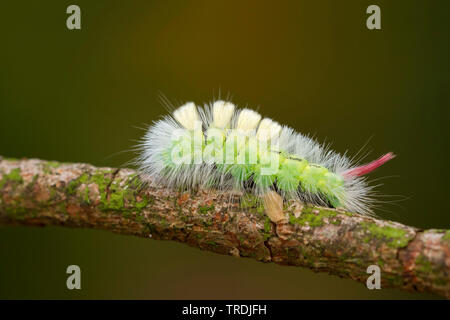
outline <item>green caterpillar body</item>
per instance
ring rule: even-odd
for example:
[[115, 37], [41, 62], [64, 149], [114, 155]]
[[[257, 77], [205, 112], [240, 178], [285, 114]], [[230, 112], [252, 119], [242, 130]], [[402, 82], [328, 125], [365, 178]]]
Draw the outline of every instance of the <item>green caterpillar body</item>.
[[[263, 149], [259, 148], [255, 137], [244, 135], [236, 139], [236, 135], [226, 135], [227, 130], [215, 129], [222, 131], [212, 134], [211, 129], [207, 131], [206, 140], [203, 135], [195, 139], [195, 132], [182, 136], [178, 139], [171, 141], [164, 153], [163, 160], [166, 168], [174, 170], [181, 163], [173, 160], [175, 152], [177, 159], [182, 159], [182, 165], [194, 165], [195, 158], [201, 156], [202, 164], [214, 165], [220, 174], [232, 176], [236, 187], [254, 184], [260, 190], [275, 188], [286, 194], [300, 192], [315, 194], [321, 197], [333, 207], [338, 207], [342, 204], [338, 200], [344, 196], [344, 178], [323, 166], [282, 151], [274, 150], [269, 147]], [[278, 164], [272, 174], [264, 174], [264, 168], [269, 169], [272, 164]], [[198, 139], [200, 143], [193, 142]]]

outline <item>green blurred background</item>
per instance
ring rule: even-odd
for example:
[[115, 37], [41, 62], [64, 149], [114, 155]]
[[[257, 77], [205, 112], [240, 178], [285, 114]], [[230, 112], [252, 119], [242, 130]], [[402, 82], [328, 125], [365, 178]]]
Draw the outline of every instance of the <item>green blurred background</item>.
[[[338, 152], [356, 153], [372, 135], [368, 150], [372, 151], [367, 160], [392, 150], [399, 156], [372, 176], [381, 179], [380, 193], [397, 196], [404, 201], [384, 205], [378, 213], [381, 217], [422, 228], [450, 228], [450, 216], [446, 210], [448, 191], [448, 131], [449, 81], [449, 1], [185, 1], [101, 1], [3, 1], [0, 5], [0, 155], [8, 157], [28, 157], [73, 162], [85, 162], [100, 166], [121, 166], [135, 155], [127, 151], [144, 132], [139, 128], [166, 113], [158, 98], [160, 92], [173, 101], [194, 101], [201, 104], [219, 96], [230, 96], [237, 105], [258, 108], [261, 113], [302, 132], [314, 134], [320, 140], [331, 141]], [[370, 291], [364, 285], [325, 274], [316, 274], [307, 269], [280, 266], [213, 254], [173, 242], [147, 240], [100, 231], [62, 228], [0, 227], [0, 298], [144, 298], [155, 299], [186, 298], [250, 299], [357, 298], [436, 298], [426, 294], [412, 294], [390, 289]], [[66, 266], [78, 264], [82, 271], [82, 291], [66, 290]], [[71, 4], [80, 5], [82, 13], [82, 29], [71, 31], [66, 28], [66, 7]], [[382, 30], [369, 31], [366, 27], [366, 7], [374, 3], [381, 7]]]

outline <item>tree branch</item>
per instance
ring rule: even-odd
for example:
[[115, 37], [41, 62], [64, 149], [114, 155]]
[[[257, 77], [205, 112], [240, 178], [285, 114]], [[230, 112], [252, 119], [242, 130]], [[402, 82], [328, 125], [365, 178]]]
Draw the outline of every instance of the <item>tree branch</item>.
[[381, 269], [381, 286], [420, 292], [430, 292], [450, 298], [450, 230], [421, 230], [389, 221], [379, 220], [339, 210], [303, 205], [297, 202], [289, 202], [284, 205], [286, 219], [276, 224], [272, 223], [265, 215], [261, 206], [255, 198], [238, 196], [214, 190], [201, 190], [194, 193], [180, 193], [160, 188], [139, 188], [139, 179], [135, 171], [128, 169], [99, 168], [86, 164], [70, 164], [30, 159], [0, 159], [0, 224], [55, 225], [100, 229], [154, 239], [173, 240], [214, 252], [239, 257], [250, 257], [263, 262], [274, 262], [278, 264], [307, 267], [317, 271], [323, 271], [365, 283], [370, 275], [366, 272], [368, 265], [378, 265]]

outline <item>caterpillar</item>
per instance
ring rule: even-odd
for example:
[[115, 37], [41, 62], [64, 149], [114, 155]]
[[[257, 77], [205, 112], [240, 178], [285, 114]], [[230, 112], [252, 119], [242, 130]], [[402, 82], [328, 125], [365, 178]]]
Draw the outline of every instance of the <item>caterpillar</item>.
[[237, 192], [242, 194], [250, 193], [262, 199], [268, 216], [274, 221], [278, 220], [283, 200], [293, 199], [306, 203], [334, 208], [342, 208], [348, 211], [369, 215], [373, 214], [373, 187], [367, 183], [366, 175], [396, 156], [390, 152], [371, 162], [359, 166], [346, 156], [333, 151], [327, 146], [287, 126], [283, 126], [269, 118], [263, 118], [255, 111], [247, 108], [239, 109], [231, 102], [220, 100], [198, 107], [192, 102], [186, 103], [150, 126], [138, 146], [140, 152], [136, 161], [143, 182], [171, 188], [212, 188]]

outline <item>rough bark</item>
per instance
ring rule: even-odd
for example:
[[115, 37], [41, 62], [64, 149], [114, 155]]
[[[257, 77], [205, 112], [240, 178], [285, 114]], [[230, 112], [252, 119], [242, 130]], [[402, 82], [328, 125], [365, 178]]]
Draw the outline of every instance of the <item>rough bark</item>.
[[263, 262], [274, 262], [278, 264], [307, 267], [317, 271], [323, 271], [365, 283], [368, 277], [367, 266], [376, 265], [381, 268], [381, 286], [420, 292], [430, 292], [450, 298], [450, 230], [422, 230], [393, 222], [380, 220], [340, 210], [303, 205], [297, 202], [284, 203], [286, 219], [274, 224], [267, 217], [260, 202], [252, 197], [242, 197], [214, 190], [200, 190], [194, 193], [179, 192], [150, 187], [140, 188], [139, 178], [135, 171], [128, 169], [99, 168], [85, 164], [51, 162], [33, 159], [4, 159], [0, 158], [0, 223], [5, 224], [17, 224], [43, 226], [52, 225], [101, 229], [148, 238], [179, 241], [206, 250], [238, 257], [250, 257]]

